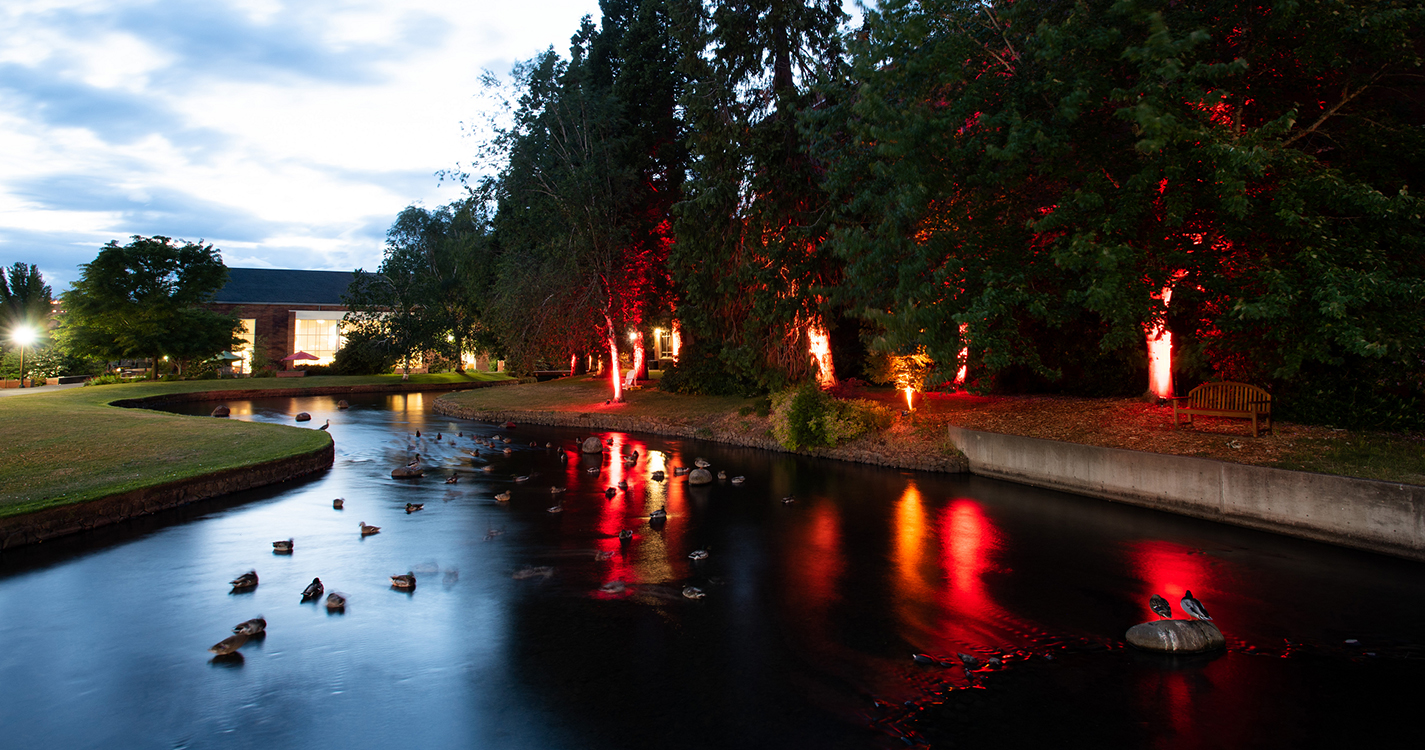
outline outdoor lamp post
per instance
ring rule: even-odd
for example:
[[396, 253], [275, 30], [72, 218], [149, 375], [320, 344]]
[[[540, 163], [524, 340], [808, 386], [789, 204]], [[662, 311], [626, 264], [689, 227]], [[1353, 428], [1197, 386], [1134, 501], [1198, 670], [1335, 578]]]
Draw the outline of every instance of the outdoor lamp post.
[[35, 333], [33, 329], [28, 326], [21, 325], [16, 327], [12, 332], [11, 337], [14, 342], [20, 346], [20, 388], [25, 387], [24, 372], [24, 355], [25, 347], [33, 343], [35, 339]]

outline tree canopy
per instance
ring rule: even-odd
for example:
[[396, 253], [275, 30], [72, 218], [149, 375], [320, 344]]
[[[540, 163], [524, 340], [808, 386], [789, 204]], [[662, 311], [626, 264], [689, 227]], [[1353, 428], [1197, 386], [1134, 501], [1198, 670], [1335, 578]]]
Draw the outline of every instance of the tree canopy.
[[[344, 299], [350, 311], [346, 320], [360, 331], [361, 346], [380, 348], [400, 360], [431, 353], [452, 360], [457, 370], [463, 372], [463, 353], [491, 342], [484, 313], [494, 274], [493, 249], [489, 240], [488, 221], [481, 203], [466, 199], [432, 210], [413, 205], [402, 211], [388, 231], [383, 264], [372, 274], [359, 269]], [[383, 356], [367, 359], [381, 363]]]
[[219, 313], [200, 307], [220, 290], [227, 280], [227, 269], [214, 246], [186, 242], [176, 246], [168, 236], [143, 237], [135, 235], [126, 246], [110, 240], [92, 262], [81, 266], [81, 277], [63, 297], [68, 341], [75, 353], [110, 359], [147, 357], [154, 362], [153, 377], [157, 378], [159, 362], [165, 355], [176, 361], [181, 371], [187, 362], [208, 358], [239, 345], [240, 321], [233, 315]]
[[966, 365], [972, 388], [1139, 394], [1147, 379], [1146, 337], [1171, 331], [1180, 390], [1208, 378], [1243, 379], [1273, 388], [1297, 419], [1384, 424], [1425, 404], [1425, 215], [1414, 193], [1425, 171], [1425, 6], [1405, 0], [1337, 0], [1327, 3], [1128, 0], [1028, 3], [1005, 0], [884, 0], [866, 11], [861, 28], [843, 30], [840, 4], [821, 0], [605, 0], [602, 26], [583, 23], [565, 60], [551, 51], [517, 68], [518, 108], [494, 142], [502, 172], [482, 187], [497, 207], [492, 227], [500, 265], [495, 305], [500, 344], [526, 363], [617, 343], [620, 333], [651, 320], [681, 322], [685, 350], [663, 385], [690, 391], [763, 391], [812, 374], [811, 334], [849, 322], [879, 352], [929, 358], [945, 381]]
[[0, 268], [0, 338], [5, 346], [9, 344], [10, 336], [16, 327], [23, 325], [42, 331], [51, 316], [53, 299], [51, 287], [45, 283], [37, 266], [23, 263], [16, 263], [8, 268]]

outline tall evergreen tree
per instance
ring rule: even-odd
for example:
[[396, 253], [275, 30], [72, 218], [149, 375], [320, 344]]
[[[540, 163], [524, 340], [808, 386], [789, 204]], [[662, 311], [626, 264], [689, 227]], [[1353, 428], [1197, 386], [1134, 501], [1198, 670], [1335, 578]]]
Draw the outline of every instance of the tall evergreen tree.
[[642, 328], [666, 300], [665, 260], [671, 240], [666, 211], [680, 194], [684, 162], [680, 124], [674, 116], [679, 80], [672, 64], [677, 48], [663, 0], [609, 0], [600, 29], [586, 17], [565, 61], [551, 51], [515, 69], [521, 95], [512, 126], [498, 134], [495, 145], [507, 154], [506, 167], [490, 187], [498, 205], [494, 225], [502, 256], [497, 304], [506, 349], [518, 367], [531, 368], [536, 361], [556, 362], [573, 354], [601, 350], [616, 359], [625, 332]]
[[706, 5], [681, 5], [680, 27], [685, 38], [684, 71], [690, 82], [683, 104], [688, 116], [692, 157], [686, 200], [675, 208], [677, 241], [670, 255], [670, 267], [677, 281], [685, 351], [671, 381], [674, 387], [696, 391], [761, 390], [811, 373], [807, 328], [821, 320], [826, 289], [839, 281], [839, 264], [821, 247], [828, 225], [827, 204], [805, 139], [798, 128], [798, 114], [814, 105], [808, 84], [840, 65], [840, 3], [823, 0], [717, 0]]

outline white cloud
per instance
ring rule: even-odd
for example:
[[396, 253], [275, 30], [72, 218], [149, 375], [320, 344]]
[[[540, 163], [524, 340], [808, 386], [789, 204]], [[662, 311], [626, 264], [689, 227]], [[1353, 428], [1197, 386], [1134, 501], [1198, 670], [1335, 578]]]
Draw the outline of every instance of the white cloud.
[[161, 234], [216, 243], [231, 265], [325, 268], [373, 267], [379, 261], [383, 228], [410, 202], [434, 206], [460, 197], [458, 186], [438, 186], [433, 172], [469, 159], [476, 145], [462, 135], [461, 122], [479, 121], [479, 76], [486, 67], [503, 74], [514, 60], [529, 58], [551, 45], [564, 52], [582, 14], [598, 15], [597, 0], [455, 3], [442, 0], [347, 2], [10, 2], [0, 7], [0, 24], [9, 30], [0, 43], [0, 155], [0, 263], [37, 262], [58, 289], [77, 278], [77, 265], [89, 261], [104, 242], [137, 234]]

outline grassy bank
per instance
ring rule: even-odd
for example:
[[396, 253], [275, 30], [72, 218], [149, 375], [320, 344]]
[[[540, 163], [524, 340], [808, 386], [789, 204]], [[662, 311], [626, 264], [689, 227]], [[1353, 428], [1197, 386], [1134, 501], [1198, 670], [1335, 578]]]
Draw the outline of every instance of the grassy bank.
[[[317, 450], [331, 438], [314, 428], [251, 423], [232, 420], [187, 417], [143, 409], [127, 409], [110, 406], [111, 402], [166, 394], [226, 390], [259, 390], [401, 384], [400, 376], [329, 376], [118, 384], [13, 396], [0, 400], [0, 518], [95, 499], [136, 489]], [[443, 373], [411, 376], [410, 386], [506, 380], [504, 375]]]
[[624, 415], [655, 419], [694, 421], [755, 410], [758, 400], [732, 396], [687, 396], [665, 392], [653, 387], [625, 390], [623, 403], [605, 403], [611, 396], [611, 386], [606, 378], [585, 375], [513, 387], [463, 392], [442, 397], [467, 408], [492, 411], [517, 409], [575, 413]]

